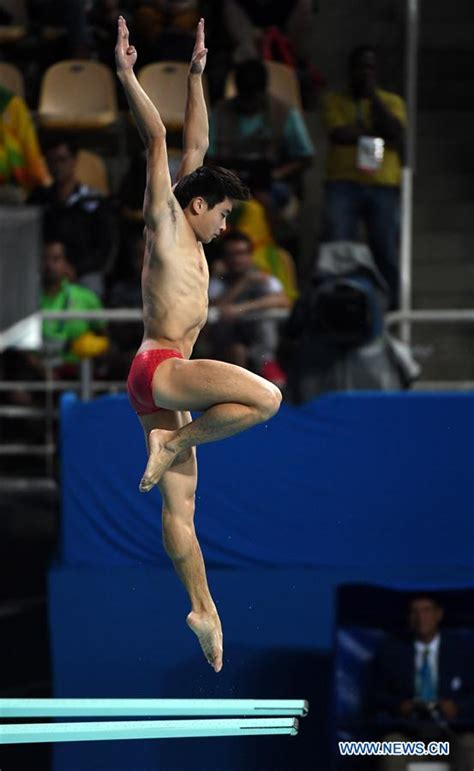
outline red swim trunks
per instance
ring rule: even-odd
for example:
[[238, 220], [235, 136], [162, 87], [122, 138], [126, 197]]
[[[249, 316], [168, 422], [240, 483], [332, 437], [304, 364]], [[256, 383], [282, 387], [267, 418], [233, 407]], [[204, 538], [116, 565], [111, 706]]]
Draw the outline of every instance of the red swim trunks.
[[168, 358], [184, 358], [179, 351], [172, 349], [151, 349], [142, 352], [136, 355], [132, 363], [127, 382], [127, 389], [130, 402], [133, 408], [138, 415], [146, 415], [156, 412], [162, 408], [158, 406], [154, 403], [151, 386], [154, 373], [158, 365]]

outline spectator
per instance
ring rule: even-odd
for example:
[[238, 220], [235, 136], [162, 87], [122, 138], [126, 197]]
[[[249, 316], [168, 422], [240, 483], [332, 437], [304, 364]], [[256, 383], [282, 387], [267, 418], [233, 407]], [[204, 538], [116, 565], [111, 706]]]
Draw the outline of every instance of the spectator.
[[277, 3], [270, 0], [223, 0], [223, 17], [228, 34], [234, 44], [234, 59], [236, 63], [251, 59], [260, 58], [279, 61], [295, 69], [299, 79], [304, 107], [312, 107], [314, 92], [324, 84], [324, 79], [310, 61], [312, 41], [312, 27], [315, 8], [314, 0], [281, 0]]
[[281, 0], [277, 3], [267, 0], [224, 0], [224, 17], [229, 34], [233, 40], [235, 46], [234, 57], [236, 62], [260, 57], [260, 43], [266, 28], [276, 27], [287, 36], [296, 54], [300, 57], [308, 56], [311, 37], [310, 32], [312, 22], [313, 6], [312, 0]]
[[236, 80], [237, 96], [220, 101], [213, 110], [210, 117], [210, 141], [208, 155], [211, 160], [227, 167], [235, 168], [250, 186], [255, 196], [282, 212], [290, 205], [292, 197], [301, 183], [301, 176], [314, 156], [314, 148], [302, 115], [297, 109], [291, 107], [267, 92], [268, 76], [265, 64], [257, 60], [250, 60], [241, 63], [236, 70]]
[[294, 306], [290, 317], [283, 328], [278, 355], [281, 364], [288, 374], [287, 398], [294, 403], [306, 402], [325, 392], [345, 390], [398, 390], [408, 387], [418, 376], [420, 371], [408, 348], [388, 334], [383, 320], [388, 303], [388, 291], [386, 283], [374, 263], [367, 245], [348, 242], [335, 242], [321, 245], [313, 276]]
[[[81, 356], [94, 357], [103, 353], [107, 347], [107, 339], [102, 333], [104, 326], [103, 322], [90, 322], [83, 320], [73, 319], [69, 320], [44, 320], [43, 325], [43, 349], [39, 352], [29, 352], [10, 349], [4, 354], [5, 379], [34, 380], [41, 380], [46, 378], [46, 358], [55, 378], [73, 377], [77, 375], [77, 365]], [[96, 310], [102, 307], [100, 300], [92, 291], [73, 283], [74, 272], [65, 243], [58, 240], [54, 240], [44, 243], [40, 306], [42, 310]], [[17, 390], [9, 394], [9, 400], [17, 404], [27, 405], [33, 403], [33, 393]]]
[[0, 203], [18, 203], [24, 201], [28, 193], [35, 187], [47, 185], [50, 180], [44, 159], [40, 150], [34, 125], [28, 109], [23, 99], [4, 88], [0, 85]]
[[32, 23], [39, 28], [48, 26], [64, 29], [64, 39], [49, 41], [49, 48], [54, 60], [69, 58], [87, 58], [91, 50], [91, 36], [87, 24], [86, 3], [82, 0], [38, 0], [29, 0], [28, 5], [29, 13]]
[[273, 319], [243, 320], [246, 315], [260, 311], [279, 308], [288, 308], [290, 304], [281, 284], [276, 278], [257, 270], [252, 264], [252, 242], [245, 234], [236, 231], [226, 234], [221, 240], [222, 273], [211, 278], [209, 289], [210, 304], [218, 311], [217, 322], [210, 327], [210, 336], [215, 349], [215, 357], [254, 370], [277, 383], [285, 377], [275, 361], [275, 352], [278, 342], [278, 322]]
[[290, 253], [278, 245], [274, 237], [267, 212], [262, 203], [251, 197], [248, 201], [240, 202], [235, 202], [232, 212], [228, 220], [232, 228], [242, 232], [250, 238], [253, 245], [252, 260], [255, 267], [277, 278], [282, 284], [287, 297], [293, 302], [298, 296], [297, 276], [294, 262]]
[[[412, 598], [409, 607], [410, 638], [402, 640], [390, 639], [376, 657], [374, 668], [375, 709], [382, 719], [390, 718], [401, 732], [384, 738], [390, 741], [416, 739], [424, 741], [441, 741], [447, 738], [444, 720], [454, 732], [463, 723], [465, 732], [467, 722], [474, 728], [474, 671], [471, 646], [463, 644], [461, 639], [442, 629], [443, 608], [436, 596], [420, 594]], [[474, 768], [474, 733], [459, 733], [455, 743], [451, 734], [451, 753], [455, 755], [454, 771], [463, 771]], [[379, 767], [384, 771], [406, 771], [408, 758], [400, 757], [385, 757]], [[416, 758], [409, 758], [410, 764], [416, 762]]]
[[125, 8], [126, 4], [120, 0], [96, 0], [88, 14], [88, 21], [94, 40], [94, 47], [100, 60], [111, 68], [115, 68], [115, 56], [114, 51], [117, 35], [117, 22], [120, 15], [124, 16], [128, 23], [130, 15]]
[[69, 256], [79, 283], [102, 297], [104, 292], [104, 275], [115, 255], [116, 239], [116, 226], [109, 201], [98, 192], [78, 181], [76, 173], [78, 148], [69, 138], [54, 138], [46, 149], [46, 158], [54, 184], [46, 188], [36, 188], [28, 199], [28, 203], [39, 205], [44, 208], [45, 233], [60, 233], [71, 245]]
[[[45, 243], [44, 247], [41, 304], [41, 310], [99, 310], [102, 306], [100, 299], [94, 292], [73, 282], [74, 270], [68, 258], [67, 248], [64, 242], [55, 240]], [[97, 332], [103, 332], [104, 322], [91, 322], [86, 320], [71, 319], [67, 320], [44, 320], [43, 325], [43, 339], [47, 349], [57, 352], [63, 364], [76, 364], [81, 356], [96, 356], [105, 351], [107, 347], [107, 338]]]
[[213, 53], [206, 63], [206, 70], [209, 93], [210, 103], [213, 104], [223, 97], [227, 76], [233, 66], [232, 53], [232, 42], [224, 21], [224, 5], [222, 0], [200, 0], [199, 6], [201, 16], [205, 18], [206, 36], [206, 47]]
[[389, 285], [391, 296], [391, 307], [397, 307], [399, 275], [398, 262], [399, 196], [403, 134], [406, 119], [405, 104], [399, 95], [378, 88], [376, 81], [376, 51], [370, 46], [365, 45], [354, 48], [349, 57], [349, 90], [343, 93], [327, 93], [323, 100], [322, 115], [329, 141], [324, 212], [324, 241], [356, 241], [359, 221], [365, 223], [369, 245], [379, 268]]
[[126, 278], [116, 280], [111, 286], [108, 295], [107, 305], [112, 308], [142, 308], [141, 276], [145, 246], [145, 241], [142, 231], [132, 239], [128, 249], [129, 269]]
[[[121, 322], [111, 326], [110, 337], [110, 348], [107, 358], [107, 373], [110, 378], [116, 380], [126, 379], [130, 365], [143, 336], [143, 325], [141, 317], [139, 321]], [[141, 276], [145, 243], [142, 233], [132, 239], [128, 250], [129, 268], [127, 276], [113, 283], [109, 292], [107, 305], [112, 308], [142, 308]]]
[[144, 153], [141, 151], [131, 155], [127, 169], [122, 179], [118, 193], [118, 197], [120, 202], [120, 213], [123, 225], [129, 225], [134, 229], [137, 223], [144, 225], [143, 212], [143, 193], [146, 183], [146, 158]]

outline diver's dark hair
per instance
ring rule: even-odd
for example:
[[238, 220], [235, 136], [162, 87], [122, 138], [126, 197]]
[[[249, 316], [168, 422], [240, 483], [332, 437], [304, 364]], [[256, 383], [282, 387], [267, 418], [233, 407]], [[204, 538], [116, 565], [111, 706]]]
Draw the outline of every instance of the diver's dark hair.
[[218, 166], [201, 166], [180, 180], [174, 189], [174, 194], [183, 209], [185, 209], [193, 198], [202, 197], [211, 209], [226, 198], [238, 200], [247, 200], [250, 196], [250, 192], [235, 173]]

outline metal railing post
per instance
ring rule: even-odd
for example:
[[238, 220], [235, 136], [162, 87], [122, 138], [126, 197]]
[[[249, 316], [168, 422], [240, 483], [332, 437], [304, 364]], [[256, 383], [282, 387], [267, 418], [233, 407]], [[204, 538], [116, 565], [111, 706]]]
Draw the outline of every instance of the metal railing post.
[[[45, 359], [46, 386], [45, 391], [45, 445], [52, 448], [55, 442], [54, 429], [54, 392], [53, 388], [54, 374], [53, 360], [50, 356], [46, 356]], [[46, 454], [46, 474], [49, 479], [53, 478], [54, 470], [54, 457], [52, 453]]]
[[80, 364], [80, 393], [82, 401], [90, 401], [92, 397], [92, 389], [93, 367], [92, 358], [82, 358]]
[[[400, 265], [400, 311], [407, 313], [411, 310], [412, 298], [412, 240], [413, 178], [415, 165], [416, 101], [418, 32], [419, 0], [407, 0], [406, 24], [405, 92], [407, 108], [407, 126], [405, 136], [404, 166], [402, 172], [401, 203]], [[400, 327], [400, 336], [405, 343], [410, 344], [411, 340], [411, 326], [410, 321], [404, 321]]]

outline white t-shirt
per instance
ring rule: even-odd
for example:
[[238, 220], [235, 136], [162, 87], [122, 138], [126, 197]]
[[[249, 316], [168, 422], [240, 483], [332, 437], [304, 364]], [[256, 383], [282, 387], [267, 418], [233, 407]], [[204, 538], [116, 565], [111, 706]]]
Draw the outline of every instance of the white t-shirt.
[[[259, 285], [260, 290], [259, 295], [262, 296], [284, 292], [284, 288], [281, 282], [275, 277], [269, 274]], [[213, 277], [210, 281], [208, 295], [211, 302], [215, 301], [221, 297], [226, 292], [229, 287], [224, 278]]]

